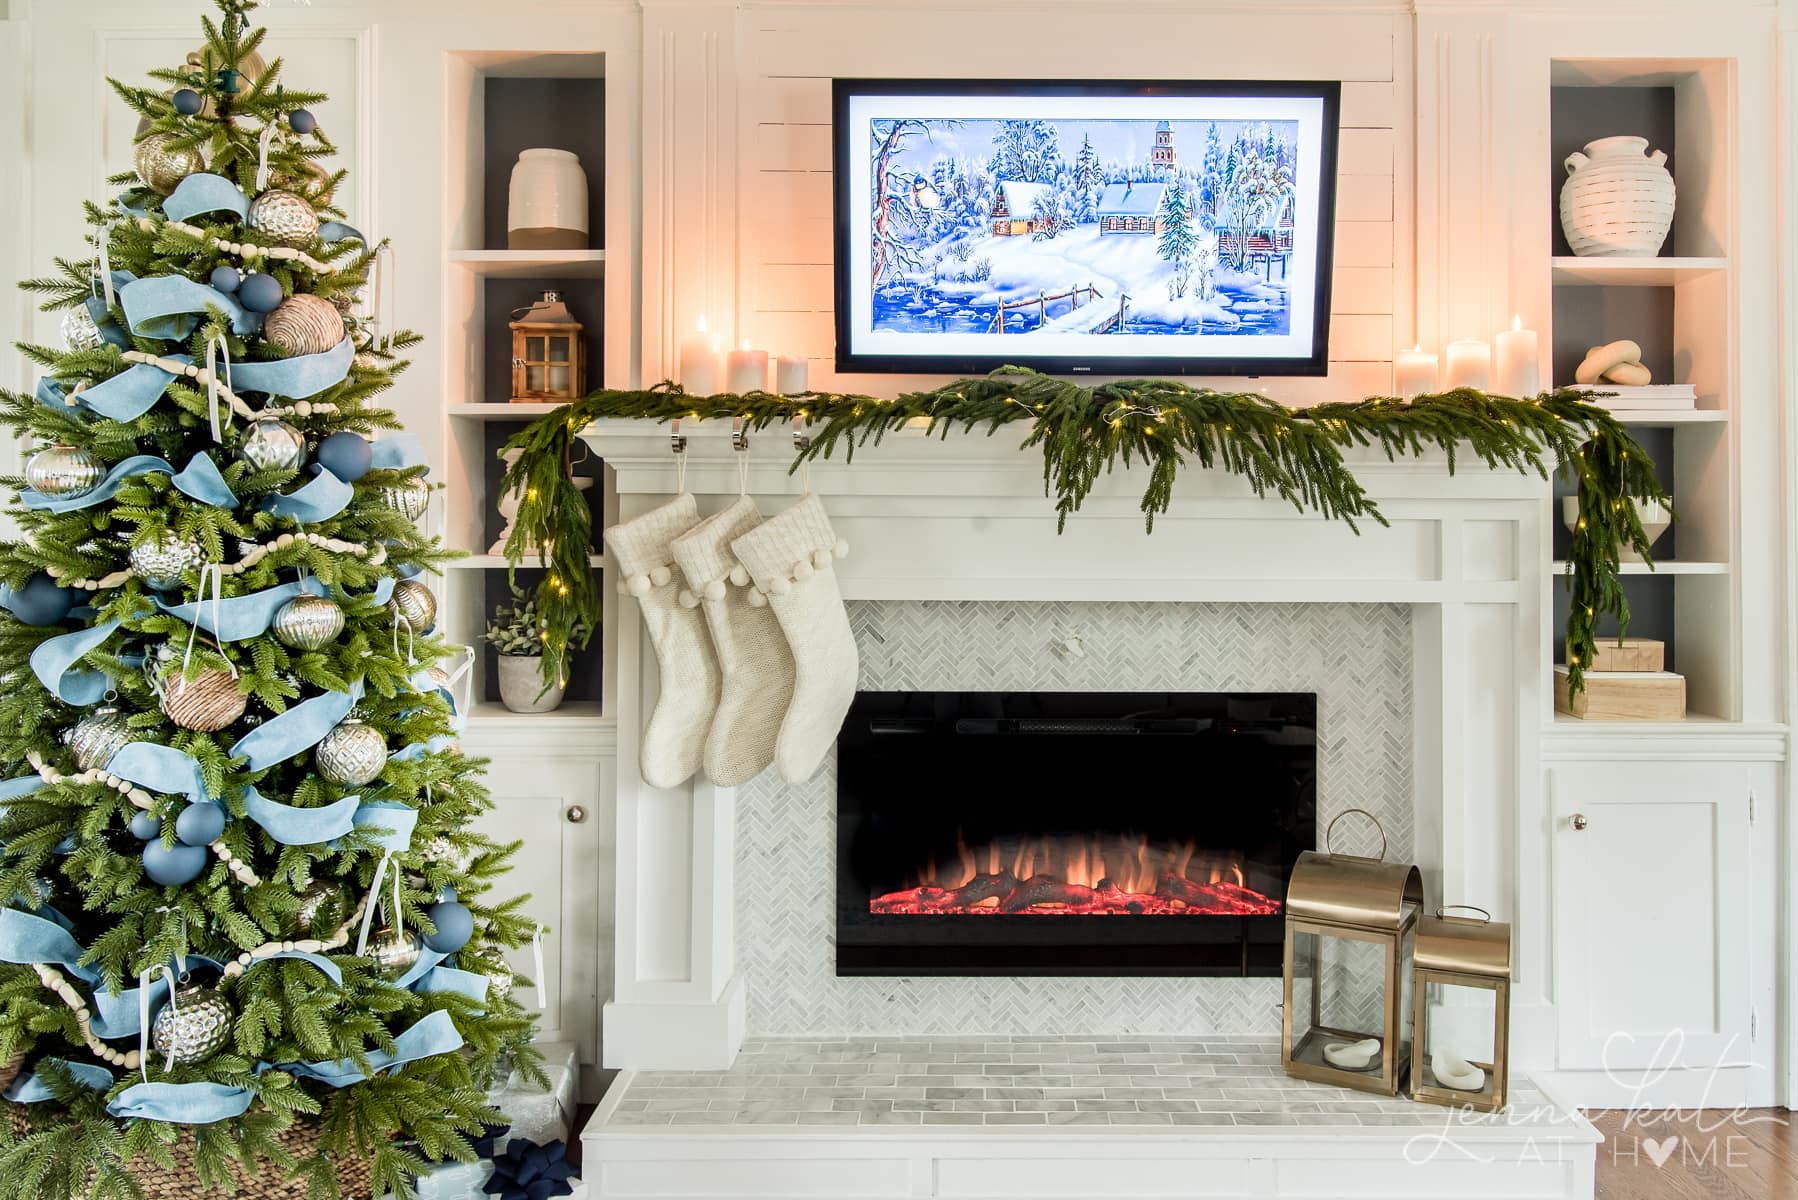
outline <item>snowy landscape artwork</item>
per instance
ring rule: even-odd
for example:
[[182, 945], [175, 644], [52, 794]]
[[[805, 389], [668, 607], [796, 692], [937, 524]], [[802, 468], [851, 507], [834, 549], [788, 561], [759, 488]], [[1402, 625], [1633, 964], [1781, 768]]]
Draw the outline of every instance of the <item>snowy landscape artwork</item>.
[[1323, 374], [1325, 364], [1338, 84], [1171, 84], [1063, 85], [837, 80], [835, 95], [838, 361], [842, 371], [978, 371], [1012, 363], [1061, 373]]

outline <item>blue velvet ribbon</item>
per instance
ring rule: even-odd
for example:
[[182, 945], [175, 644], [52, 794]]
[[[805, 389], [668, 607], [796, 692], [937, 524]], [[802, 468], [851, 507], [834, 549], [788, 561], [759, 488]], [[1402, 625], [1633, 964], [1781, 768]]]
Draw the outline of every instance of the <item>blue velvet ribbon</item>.
[[[54, 1099], [51, 1089], [38, 1070], [17, 1077], [4, 1093], [4, 1099], [17, 1104], [32, 1104]], [[40, 1066], [56, 1063], [66, 1070], [76, 1083], [96, 1091], [107, 1091], [115, 1079], [110, 1072], [98, 1065], [73, 1062], [58, 1058], [44, 1059]]]
[[32, 793], [47, 785], [42, 777], [35, 774], [30, 774], [0, 783], [0, 804]]
[[252, 730], [230, 748], [231, 757], [246, 757], [250, 771], [260, 771], [296, 756], [314, 746], [342, 720], [362, 695], [362, 681], [357, 680], [348, 693], [323, 693], [294, 706]]
[[373, 831], [375, 844], [381, 849], [402, 853], [410, 848], [412, 833], [418, 821], [418, 812], [409, 806], [398, 802], [369, 802], [362, 805], [355, 814], [354, 825], [358, 830]]
[[209, 506], [230, 510], [237, 506], [237, 497], [223, 479], [216, 465], [208, 453], [202, 451], [195, 454], [182, 471], [173, 475], [171, 481], [178, 490], [189, 497]]
[[278, 516], [294, 518], [302, 524], [317, 524], [329, 520], [347, 507], [353, 497], [353, 487], [325, 467], [315, 464], [311, 468], [315, 476], [310, 482], [288, 494], [274, 493], [265, 498], [262, 508]]
[[354, 239], [368, 246], [368, 239], [360, 231], [344, 222], [332, 220], [322, 223], [318, 232], [319, 239], [326, 243]]
[[414, 991], [422, 993], [455, 993], [477, 1002], [485, 1002], [490, 981], [486, 975], [443, 966], [435, 966], [417, 981]]
[[249, 1109], [255, 1095], [250, 1089], [208, 1082], [173, 1083], [149, 1082], [136, 1084], [124, 1090], [107, 1104], [107, 1112], [116, 1117], [143, 1119], [190, 1125], [210, 1124], [240, 1116]]
[[213, 799], [207, 788], [202, 768], [190, 755], [173, 747], [147, 742], [131, 742], [119, 749], [106, 764], [107, 771], [156, 793], [184, 795], [193, 803], [209, 802]]
[[418, 957], [410, 968], [398, 978], [392, 981], [393, 986], [403, 989], [413, 990], [450, 955], [432, 950], [428, 947], [421, 946]]
[[163, 202], [163, 213], [171, 221], [185, 222], [188, 218], [201, 213], [229, 211], [241, 220], [247, 215], [249, 199], [238, 185], [220, 175], [202, 172], [187, 176]]
[[[460, 1049], [464, 1041], [446, 1010], [438, 1010], [426, 1016], [395, 1038], [395, 1052], [375, 1050], [365, 1056], [370, 1068], [377, 1074], [411, 1062]], [[278, 1068], [300, 1077], [318, 1080], [338, 1089], [365, 1081], [368, 1076], [353, 1058], [334, 1061], [284, 1064]]]
[[323, 587], [309, 579], [286, 583], [216, 602], [201, 600], [172, 605], [157, 601], [161, 610], [212, 635], [222, 642], [240, 641], [260, 636], [268, 630], [279, 610], [288, 602], [304, 592], [320, 593]]
[[403, 762], [416, 760], [426, 755], [446, 751], [455, 744], [456, 739], [451, 735], [438, 734], [421, 743], [412, 743], [389, 754], [389, 761]]
[[328, 958], [312, 952], [294, 950], [277, 952], [254, 960], [246, 967], [246, 972], [275, 959], [288, 959], [308, 962], [319, 970], [337, 986], [341, 987], [343, 982], [340, 968]]
[[59, 924], [16, 908], [0, 908], [0, 961], [24, 965], [40, 964], [62, 966], [91, 986], [100, 979], [99, 973], [81, 963], [85, 951], [68, 931]]
[[199, 315], [215, 307], [226, 315], [234, 332], [245, 335], [260, 328], [261, 316], [246, 310], [233, 298], [213, 288], [179, 275], [165, 275], [134, 280], [118, 291], [118, 298], [132, 332], [140, 336], [165, 340], [184, 340], [199, 322]]
[[152, 408], [175, 375], [149, 363], [139, 363], [105, 381], [90, 386], [71, 397], [55, 379], [47, 376], [40, 378], [33, 396], [40, 405], [66, 411], [72, 405], [122, 423], [132, 421]]
[[361, 804], [359, 796], [350, 796], [322, 808], [303, 809], [266, 799], [252, 786], [244, 788], [245, 815], [260, 826], [277, 842], [284, 845], [317, 845], [337, 840], [355, 828], [355, 817]]
[[[91, 999], [94, 1015], [89, 1021], [94, 1034], [104, 1040], [138, 1037], [140, 1030], [140, 988], [129, 989], [115, 995], [103, 987], [95, 986], [92, 991]], [[156, 1011], [167, 1000], [169, 988], [166, 977], [159, 974], [147, 985], [151, 1010]], [[189, 956], [191, 963], [197, 956]]]
[[354, 342], [346, 335], [335, 347], [319, 353], [275, 360], [234, 363], [231, 369], [231, 384], [237, 392], [257, 392], [303, 400], [324, 391], [342, 381], [347, 376], [355, 354]]
[[101, 700], [110, 685], [110, 678], [101, 672], [78, 669], [74, 666], [85, 654], [103, 644], [120, 626], [120, 620], [111, 619], [78, 631], [48, 639], [33, 649], [30, 660], [34, 672], [44, 687], [66, 703], [79, 707], [91, 706]]
[[103, 298], [94, 296], [90, 296], [83, 302], [103, 341], [120, 349], [130, 349], [132, 345], [130, 337], [111, 320], [109, 310]]
[[186, 467], [178, 473], [162, 458], [151, 455], [136, 455], [115, 464], [95, 488], [78, 496], [56, 498], [47, 496], [28, 488], [18, 494], [27, 508], [58, 513], [85, 509], [113, 498], [126, 481], [134, 477], [152, 473], [170, 474], [176, 488], [192, 498], [214, 507], [235, 508], [237, 499], [208, 455], [202, 452], [195, 454]]
[[423, 445], [415, 435], [405, 432], [390, 432], [373, 443], [370, 466], [374, 469], [405, 469], [416, 466], [425, 465], [427, 461]]

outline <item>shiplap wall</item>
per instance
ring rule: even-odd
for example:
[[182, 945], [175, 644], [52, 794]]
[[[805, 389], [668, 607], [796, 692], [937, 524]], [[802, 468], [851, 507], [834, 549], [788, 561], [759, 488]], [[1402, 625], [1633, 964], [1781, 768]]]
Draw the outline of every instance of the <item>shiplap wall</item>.
[[1112, 22], [1068, 10], [988, 12], [784, 8], [751, 9], [743, 14], [739, 62], [741, 175], [737, 339], [813, 359], [813, 385], [886, 393], [927, 380], [834, 375], [830, 81], [833, 77], [1315, 79], [1343, 81], [1329, 377], [1321, 380], [1267, 379], [1269, 393], [1294, 405], [1388, 391], [1394, 347], [1413, 341], [1410, 24], [1382, 13], [1317, 14], [1270, 37], [1266, 20], [1244, 14], [1164, 10]]

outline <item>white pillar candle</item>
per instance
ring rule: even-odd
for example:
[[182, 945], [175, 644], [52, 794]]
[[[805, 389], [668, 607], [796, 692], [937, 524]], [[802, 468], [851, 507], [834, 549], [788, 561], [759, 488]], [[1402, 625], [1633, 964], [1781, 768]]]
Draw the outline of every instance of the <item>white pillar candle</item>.
[[783, 355], [776, 359], [776, 392], [782, 395], [797, 395], [809, 391], [809, 362], [805, 357]]
[[1538, 338], [1534, 331], [1523, 329], [1520, 315], [1514, 317], [1512, 329], [1496, 334], [1496, 369], [1497, 391], [1503, 395], [1518, 398], [1534, 398], [1540, 391], [1540, 379], [1538, 362]]
[[1449, 343], [1446, 349], [1446, 365], [1443, 385], [1445, 389], [1468, 388], [1484, 391], [1491, 387], [1492, 363], [1491, 346], [1483, 340], [1466, 339]]
[[765, 390], [767, 386], [768, 362], [768, 352], [752, 349], [746, 339], [741, 348], [730, 352], [726, 364], [726, 391], [737, 394]]
[[703, 315], [699, 318], [697, 330], [681, 342], [679, 360], [679, 382], [688, 394], [696, 396], [708, 396], [720, 392], [720, 339], [707, 331], [706, 321]]
[[1432, 352], [1422, 352], [1420, 345], [1406, 351], [1399, 351], [1395, 359], [1395, 390], [1397, 395], [1407, 399], [1436, 392], [1438, 386], [1439, 364], [1438, 355]]

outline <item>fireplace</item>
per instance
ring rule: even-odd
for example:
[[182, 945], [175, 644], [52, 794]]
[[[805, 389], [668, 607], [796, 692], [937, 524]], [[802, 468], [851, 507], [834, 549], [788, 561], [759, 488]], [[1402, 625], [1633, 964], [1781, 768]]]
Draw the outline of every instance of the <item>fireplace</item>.
[[1315, 847], [1316, 699], [1299, 693], [860, 692], [838, 741], [837, 974], [846, 975], [1279, 975], [1282, 950], [1282, 905], [1290, 870], [1300, 851]]

